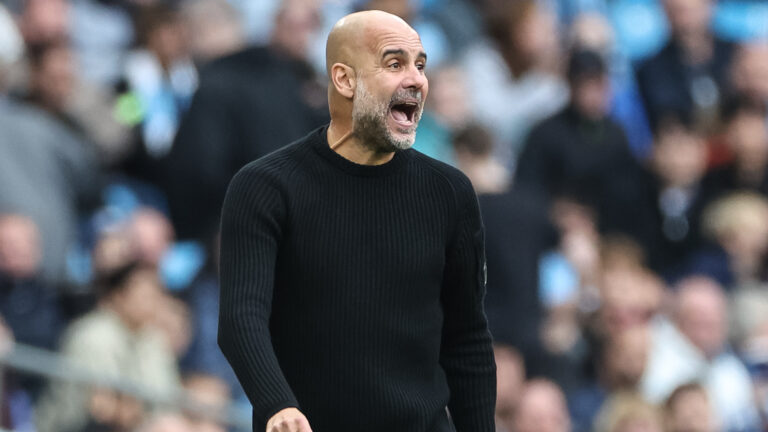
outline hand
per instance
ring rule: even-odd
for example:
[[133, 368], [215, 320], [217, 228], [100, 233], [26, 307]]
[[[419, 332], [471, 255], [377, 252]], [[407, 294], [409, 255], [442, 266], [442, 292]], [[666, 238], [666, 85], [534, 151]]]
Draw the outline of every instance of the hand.
[[297, 408], [287, 408], [278, 412], [268, 421], [267, 425], [266, 432], [312, 432], [307, 419]]

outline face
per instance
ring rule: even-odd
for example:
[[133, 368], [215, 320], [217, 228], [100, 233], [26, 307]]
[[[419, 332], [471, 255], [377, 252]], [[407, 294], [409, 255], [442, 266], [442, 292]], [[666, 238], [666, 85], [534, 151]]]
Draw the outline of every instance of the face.
[[747, 169], [762, 170], [768, 162], [768, 127], [765, 120], [762, 116], [755, 114], [743, 114], [734, 119], [727, 129], [727, 139], [732, 150], [739, 165]]
[[361, 142], [379, 152], [390, 152], [407, 149], [413, 145], [415, 138], [417, 125], [421, 117], [428, 90], [428, 82], [425, 74], [426, 56], [417, 33], [411, 29], [398, 31], [380, 29], [371, 31], [373, 40], [365, 63], [357, 72], [357, 79], [353, 101], [352, 119], [354, 132]]
[[21, 217], [9, 216], [0, 219], [0, 270], [12, 276], [21, 278], [33, 276], [37, 272], [41, 257], [40, 240], [37, 228], [32, 221]]
[[742, 47], [735, 61], [733, 73], [733, 83], [739, 90], [745, 94], [752, 94], [764, 100], [768, 100], [768, 43], [755, 43]]
[[606, 76], [597, 77], [584, 79], [573, 85], [573, 92], [574, 104], [581, 114], [588, 118], [597, 120], [606, 116], [608, 112], [610, 100], [610, 85]]
[[623, 387], [634, 388], [641, 378], [646, 366], [649, 348], [648, 334], [643, 326], [637, 326], [630, 329], [623, 330], [610, 341], [605, 354], [606, 373], [610, 376], [609, 378], [616, 387]]
[[525, 373], [522, 361], [518, 354], [512, 352], [510, 348], [502, 347], [494, 347], [494, 354], [496, 362], [497, 372], [497, 393], [496, 412], [499, 417], [504, 417], [513, 413], [518, 400], [519, 395], [524, 383]]
[[[689, 290], [680, 294], [678, 325], [681, 331], [689, 340], [695, 346], [707, 357], [711, 357], [720, 353], [727, 338], [727, 325], [726, 306], [722, 297], [711, 290], [691, 286]], [[696, 281], [691, 283], [709, 283]]]
[[120, 292], [116, 293], [115, 304], [119, 307], [119, 312], [127, 324], [132, 328], [141, 328], [150, 323], [154, 320], [158, 305], [163, 303], [163, 292], [157, 275], [150, 271], [146, 270], [139, 270], [130, 276], [126, 281], [126, 285]]
[[519, 405], [515, 415], [515, 430], [519, 432], [565, 432], [570, 430], [570, 421], [564, 398], [560, 390], [550, 384], [537, 383], [531, 384], [523, 391]]
[[704, 33], [708, 31], [709, 23], [711, 16], [712, 0], [665, 0], [664, 5], [670, 25], [676, 34], [687, 34]]
[[661, 132], [654, 147], [653, 162], [657, 175], [669, 186], [687, 187], [699, 181], [706, 170], [707, 149], [703, 140], [694, 134], [680, 128], [673, 128]]

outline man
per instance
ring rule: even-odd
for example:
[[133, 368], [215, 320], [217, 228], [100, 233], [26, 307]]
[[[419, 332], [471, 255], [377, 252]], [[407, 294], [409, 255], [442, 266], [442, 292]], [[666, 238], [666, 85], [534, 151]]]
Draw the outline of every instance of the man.
[[663, 401], [680, 385], [691, 382], [701, 382], [709, 396], [723, 431], [757, 430], [758, 414], [755, 409], [754, 396], [749, 374], [744, 365], [728, 346], [729, 320], [727, 308], [728, 300], [721, 286], [715, 281], [706, 277], [694, 275], [680, 281], [675, 288], [675, 294], [671, 304], [672, 313], [669, 319], [661, 318], [652, 324], [651, 343], [648, 364], [640, 383], [640, 389], [647, 400], [655, 403]]
[[219, 342], [254, 407], [254, 431], [289, 432], [439, 432], [455, 430], [459, 432], [494, 432], [495, 370], [491, 342], [482, 305], [484, 290], [483, 232], [476, 197], [467, 178], [452, 168], [410, 149], [428, 90], [424, 69], [427, 60], [417, 33], [401, 19], [377, 10], [351, 14], [336, 23], [327, 41], [328, 96], [332, 122], [287, 147], [246, 166], [232, 179], [223, 208], [221, 247], [221, 304]]
[[729, 71], [735, 45], [716, 37], [711, 30], [710, 23], [716, 1], [711, 0], [662, 0], [670, 28], [670, 40], [658, 53], [641, 63], [636, 71], [638, 85], [647, 113], [652, 124], [658, 123], [669, 110], [685, 113], [693, 118], [698, 126], [708, 127], [716, 116], [718, 103], [722, 95], [729, 87]]
[[269, 45], [249, 47], [207, 64], [200, 73], [200, 84], [187, 113], [182, 120], [172, 148], [164, 164], [163, 180], [175, 228], [179, 237], [210, 241], [218, 227], [221, 206], [225, 195], [228, 182], [237, 171], [250, 161], [266, 155], [303, 135], [307, 131], [326, 123], [328, 118], [324, 92], [307, 60], [312, 35], [319, 25], [318, 8], [308, 1], [286, 1], [280, 5]]
[[636, 210], [632, 197], [638, 167], [630, 152], [624, 132], [609, 116], [610, 102], [610, 82], [605, 62], [600, 55], [591, 51], [575, 51], [570, 58], [567, 73], [571, 95], [571, 102], [566, 108], [535, 126], [528, 137], [517, 164], [515, 181], [517, 185], [540, 190], [554, 201], [563, 198], [577, 199], [590, 205], [596, 209], [601, 232], [626, 231], [632, 227], [631, 218]]

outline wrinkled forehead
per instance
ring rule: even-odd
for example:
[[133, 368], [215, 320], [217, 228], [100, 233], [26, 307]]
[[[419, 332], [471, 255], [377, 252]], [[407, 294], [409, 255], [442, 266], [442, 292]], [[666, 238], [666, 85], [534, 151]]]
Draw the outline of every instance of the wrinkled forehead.
[[364, 44], [369, 54], [380, 57], [387, 51], [392, 50], [402, 50], [408, 54], [416, 56], [424, 50], [419, 36], [417, 32], [403, 23], [402, 25], [396, 24], [379, 24], [368, 26], [364, 32]]

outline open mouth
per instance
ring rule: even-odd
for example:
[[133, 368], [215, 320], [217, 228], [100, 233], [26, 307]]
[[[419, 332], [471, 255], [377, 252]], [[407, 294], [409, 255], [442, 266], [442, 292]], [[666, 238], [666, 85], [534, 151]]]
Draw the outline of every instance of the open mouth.
[[418, 102], [407, 101], [405, 102], [394, 103], [390, 108], [390, 114], [397, 124], [408, 127], [415, 124], [418, 107]]

